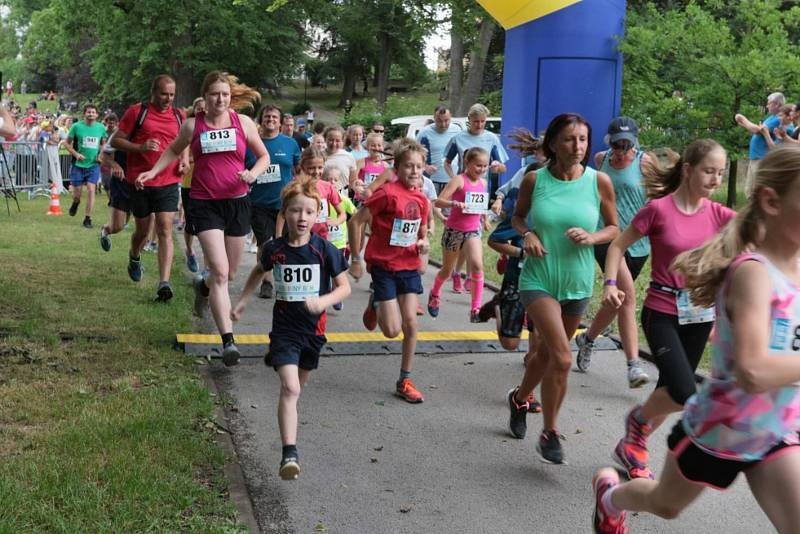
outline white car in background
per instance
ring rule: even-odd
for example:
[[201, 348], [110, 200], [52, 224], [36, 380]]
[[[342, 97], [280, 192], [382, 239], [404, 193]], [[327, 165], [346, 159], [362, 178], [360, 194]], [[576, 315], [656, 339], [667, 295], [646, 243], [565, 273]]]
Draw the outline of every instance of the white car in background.
[[[394, 139], [404, 136], [415, 139], [423, 127], [433, 122], [433, 115], [419, 115], [415, 116], [400, 117], [392, 120], [388, 139]], [[486, 130], [490, 131], [500, 136], [501, 124], [501, 117], [488, 117], [486, 124]], [[463, 130], [467, 130], [468, 119], [465, 117], [452, 117], [451, 124]]]

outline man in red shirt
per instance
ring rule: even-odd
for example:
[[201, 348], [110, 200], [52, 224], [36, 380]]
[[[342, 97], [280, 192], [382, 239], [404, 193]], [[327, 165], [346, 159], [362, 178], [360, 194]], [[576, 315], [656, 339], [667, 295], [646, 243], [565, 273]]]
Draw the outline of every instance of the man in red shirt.
[[[140, 259], [140, 254], [148, 234], [151, 222], [154, 217], [158, 239], [158, 257], [160, 277], [156, 301], [167, 302], [173, 295], [169, 282], [173, 254], [172, 225], [178, 207], [179, 193], [178, 184], [188, 168], [188, 153], [169, 166], [153, 180], [147, 182], [142, 190], [137, 190], [133, 184], [138, 174], [150, 170], [177, 136], [181, 125], [186, 120], [183, 111], [174, 107], [175, 82], [170, 76], [161, 74], [155, 78], [151, 87], [151, 98], [148, 104], [138, 103], [130, 106], [121, 119], [117, 134], [112, 138], [112, 146], [116, 149], [127, 153], [126, 179], [129, 185], [130, 207], [136, 222], [136, 227], [131, 239], [128, 269], [129, 276], [136, 282], [141, 280], [143, 270]], [[144, 104], [147, 109], [142, 116]]]

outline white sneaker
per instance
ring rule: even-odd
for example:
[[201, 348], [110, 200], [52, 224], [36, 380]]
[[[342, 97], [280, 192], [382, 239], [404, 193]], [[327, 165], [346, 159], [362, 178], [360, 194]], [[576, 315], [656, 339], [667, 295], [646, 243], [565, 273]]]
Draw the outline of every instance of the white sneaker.
[[628, 369], [627, 373], [630, 388], [638, 388], [647, 384], [650, 380], [648, 375], [643, 371], [640, 359], [635, 359], [628, 363]]
[[582, 332], [575, 337], [575, 341], [578, 348], [576, 359], [577, 369], [581, 372], [587, 372], [591, 364], [591, 360], [594, 346], [594, 341], [588, 339], [584, 331]]

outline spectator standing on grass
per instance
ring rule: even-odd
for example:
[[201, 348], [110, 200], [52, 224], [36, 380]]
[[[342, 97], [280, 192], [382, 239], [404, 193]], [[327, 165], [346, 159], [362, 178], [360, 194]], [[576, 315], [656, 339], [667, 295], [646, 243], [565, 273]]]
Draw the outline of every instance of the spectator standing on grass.
[[769, 135], [774, 141], [776, 138], [774, 129], [779, 126], [780, 122], [778, 115], [780, 109], [785, 103], [785, 98], [783, 94], [778, 91], [769, 95], [766, 104], [768, 115], [761, 124], [752, 123], [747, 117], [738, 112], [734, 117], [737, 124], [745, 129], [752, 134], [749, 149], [749, 162], [745, 184], [745, 194], [749, 198], [752, 192], [754, 180], [757, 173], [759, 161], [767, 154], [769, 148], [767, 143], [762, 134], [762, 126], [766, 127]]
[[20, 85], [21, 94], [27, 94], [27, 82], [23, 80]]

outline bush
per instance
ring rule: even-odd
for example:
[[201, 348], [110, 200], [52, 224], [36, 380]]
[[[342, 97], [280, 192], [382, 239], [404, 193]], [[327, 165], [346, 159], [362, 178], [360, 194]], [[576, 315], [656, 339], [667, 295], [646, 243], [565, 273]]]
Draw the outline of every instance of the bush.
[[299, 115], [303, 115], [312, 107], [306, 102], [297, 102], [292, 106], [291, 110], [291, 114], [296, 116]]
[[373, 99], [364, 99], [354, 102], [350, 115], [345, 118], [342, 124], [345, 128], [352, 124], [361, 124], [368, 128], [375, 120], [380, 121], [388, 128], [394, 118], [417, 115], [432, 115], [434, 108], [439, 102], [437, 95], [424, 93], [422, 94], [410, 93], [408, 94], [396, 94], [390, 95], [382, 113], [378, 111], [377, 102]]

